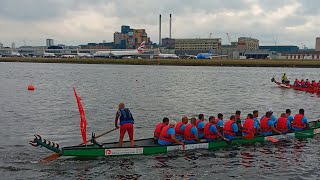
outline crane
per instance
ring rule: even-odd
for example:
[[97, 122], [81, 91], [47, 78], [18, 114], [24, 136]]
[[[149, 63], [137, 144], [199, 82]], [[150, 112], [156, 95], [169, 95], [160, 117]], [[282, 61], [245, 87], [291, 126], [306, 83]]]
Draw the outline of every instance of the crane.
[[229, 33], [226, 33], [226, 34], [228, 38], [228, 42], [229, 40], [230, 45], [232, 45], [231, 40]]

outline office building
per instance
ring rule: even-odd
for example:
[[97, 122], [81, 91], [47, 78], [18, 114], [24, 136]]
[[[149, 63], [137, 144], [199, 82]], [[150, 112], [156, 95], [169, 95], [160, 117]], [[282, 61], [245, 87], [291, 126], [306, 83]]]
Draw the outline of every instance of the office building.
[[54, 46], [54, 39], [46, 39], [46, 45], [47, 47]]
[[238, 40], [238, 49], [253, 50], [258, 50], [259, 48], [259, 40], [254, 38], [248, 37], [239, 37]]
[[211, 51], [212, 51], [213, 54], [221, 54], [221, 38], [186, 38], [184, 39], [175, 39], [175, 46], [176, 54], [181, 55], [188, 54], [192, 54], [205, 53]]
[[133, 49], [137, 48], [143, 41], [145, 41], [147, 45], [150, 41], [150, 38], [148, 37], [145, 29], [133, 29], [126, 25], [122, 25], [124, 26], [121, 26], [121, 32], [115, 32], [114, 35], [114, 48], [121, 49]]

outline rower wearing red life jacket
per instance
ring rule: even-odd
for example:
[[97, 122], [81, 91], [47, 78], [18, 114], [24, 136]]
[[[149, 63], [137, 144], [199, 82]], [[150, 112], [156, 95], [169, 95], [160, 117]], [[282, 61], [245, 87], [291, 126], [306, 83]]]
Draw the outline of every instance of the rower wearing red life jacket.
[[199, 114], [198, 116], [198, 120], [196, 120], [196, 126], [198, 130], [198, 138], [200, 139], [204, 138], [204, 125], [205, 127], [204, 120], [204, 116], [203, 114]]
[[281, 132], [277, 130], [274, 126], [274, 123], [276, 123], [272, 120], [271, 115], [272, 114], [269, 110], [263, 117], [260, 121], [260, 127], [261, 135], [265, 136], [269, 136], [275, 134], [280, 134]]
[[301, 79], [300, 84], [301, 87], [305, 87], [305, 83], [304, 79]]
[[300, 84], [299, 80], [297, 78], [294, 83], [294, 86], [299, 86]]
[[183, 140], [183, 138], [185, 127], [188, 122], [188, 118], [187, 117], [183, 117], [181, 121], [176, 124], [175, 129], [174, 127], [176, 139], [181, 140]]
[[214, 116], [210, 116], [209, 119], [209, 123], [208, 121], [205, 125], [204, 132], [204, 137], [206, 140], [208, 142], [216, 140], [219, 138], [221, 139], [228, 140], [222, 136], [218, 131], [216, 128], [215, 123], [214, 125], [215, 121], [215, 117]]
[[292, 123], [292, 129], [295, 131], [300, 131], [306, 129], [304, 128], [308, 128], [308, 121], [306, 117], [304, 115], [304, 109], [300, 109], [299, 112], [299, 114], [296, 114], [294, 117], [294, 119]]
[[169, 124], [162, 128], [158, 141], [158, 144], [163, 145], [171, 145], [175, 143], [179, 144], [183, 144], [183, 143], [175, 138], [175, 132], [174, 128], [176, 123], [175, 121], [171, 121]]
[[311, 84], [309, 80], [307, 78], [305, 84], [306, 87], [310, 87]]
[[[125, 108], [125, 104], [123, 103], [119, 103], [118, 108], [118, 110], [116, 114], [115, 122], [115, 126], [118, 130], [120, 127], [120, 134], [119, 143], [119, 147], [122, 147], [123, 141], [124, 136], [127, 131], [129, 136], [130, 142], [130, 146], [134, 147], [134, 136], [133, 138], [134, 130], [133, 126], [134, 122], [134, 119], [129, 109], [127, 108]], [[120, 119], [120, 126], [119, 128], [118, 121]]]
[[312, 80], [311, 86], [314, 88], [318, 87], [317, 86], [317, 82], [316, 84], [315, 80]]
[[162, 122], [157, 124], [154, 131], [154, 139], [156, 145], [158, 143], [158, 141], [162, 128], [169, 124], [169, 120], [166, 116], [165, 118], [163, 118]]
[[237, 110], [235, 114], [236, 125], [237, 123], [239, 133], [243, 132], [242, 131], [242, 127], [240, 115], [241, 115], [241, 111]]
[[291, 124], [294, 119], [292, 115], [291, 117], [291, 110], [290, 109], [286, 109], [286, 117], [288, 120], [290, 124]]
[[277, 130], [283, 133], [287, 133], [291, 127], [290, 122], [288, 119], [288, 116], [287, 118], [285, 113], [282, 113], [280, 117], [279, 117], [277, 121], [276, 128]]
[[190, 119], [190, 123], [185, 126], [184, 135], [184, 143], [195, 143], [199, 141], [198, 136], [198, 131], [196, 127], [196, 117], [195, 119], [194, 117]]
[[215, 119], [215, 125], [219, 133], [222, 134], [223, 132], [223, 114], [219, 113], [217, 117], [217, 119]]
[[236, 124], [236, 120], [234, 115], [232, 115], [229, 120], [228, 119], [224, 125], [223, 132], [223, 136], [228, 139], [231, 140], [235, 139], [236, 134], [238, 131], [238, 125]]
[[320, 79], [319, 82], [317, 84], [317, 88], [319, 88], [320, 90]]
[[242, 129], [243, 127], [242, 132], [242, 134], [245, 139], [253, 139], [255, 134], [258, 130], [259, 125], [258, 124], [257, 122], [253, 120], [253, 114], [248, 114], [246, 120], [245, 119]]

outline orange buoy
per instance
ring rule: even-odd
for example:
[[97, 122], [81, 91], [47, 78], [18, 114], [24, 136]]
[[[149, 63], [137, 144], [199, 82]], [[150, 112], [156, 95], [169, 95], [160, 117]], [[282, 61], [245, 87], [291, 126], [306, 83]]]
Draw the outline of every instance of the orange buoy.
[[35, 89], [33, 85], [29, 84], [31, 85], [28, 85], [28, 90], [33, 91]]

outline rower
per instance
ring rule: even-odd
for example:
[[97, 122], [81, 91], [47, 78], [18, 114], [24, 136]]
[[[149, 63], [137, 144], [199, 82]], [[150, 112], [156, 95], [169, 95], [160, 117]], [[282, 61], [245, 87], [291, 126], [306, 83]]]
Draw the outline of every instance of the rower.
[[308, 121], [306, 117], [304, 115], [304, 109], [300, 109], [299, 112], [299, 114], [296, 114], [294, 117], [294, 119], [292, 123], [292, 129], [295, 131], [300, 131], [306, 128], [308, 128]]
[[185, 127], [188, 122], [188, 118], [187, 117], [183, 117], [181, 121], [177, 123], [174, 129], [175, 129], [175, 133], [176, 139], [181, 140], [183, 140], [184, 131]]
[[284, 114], [283, 112], [280, 117], [277, 122], [276, 127], [277, 130], [283, 133], [287, 133], [290, 128], [290, 122], [286, 116], [285, 112]]
[[177, 140], [175, 136], [175, 132], [174, 128], [176, 123], [175, 121], [170, 121], [170, 123], [164, 127], [163, 128], [161, 131], [158, 141], [158, 144], [163, 145], [172, 145], [173, 143], [182, 144], [184, 144], [181, 141]]
[[311, 86], [314, 88], [318, 87], [317, 86], [317, 82], [316, 84], [315, 80], [312, 80]]
[[[134, 119], [129, 109], [127, 108], [125, 108], [125, 104], [123, 103], [119, 103], [118, 108], [118, 110], [116, 114], [115, 122], [115, 126], [118, 130], [120, 127], [120, 134], [119, 143], [119, 147], [122, 147], [123, 141], [124, 136], [127, 131], [129, 136], [130, 142], [130, 146], [133, 147], [134, 145], [134, 136], [133, 138], [134, 130], [133, 126], [134, 122]], [[120, 126], [119, 128], [118, 121], [120, 119]]]
[[185, 126], [184, 135], [184, 143], [195, 143], [199, 141], [198, 136], [198, 131], [196, 127], [196, 118], [192, 117], [190, 120], [190, 123]]
[[207, 142], [213, 141], [218, 139], [218, 137], [227, 141], [227, 139], [222, 136], [218, 131], [214, 123], [215, 122], [215, 118], [214, 116], [210, 116], [209, 118], [209, 122], [206, 123], [204, 129], [204, 138], [205, 138]]
[[271, 118], [272, 113], [269, 110], [263, 117], [260, 122], [260, 125], [261, 135], [265, 136], [269, 136], [275, 134], [280, 134], [281, 132], [277, 130], [274, 126], [274, 122]]
[[288, 78], [287, 77], [285, 72], [282, 77], [282, 84], [289, 84]]
[[258, 119], [259, 114], [258, 110], [254, 110], [253, 113], [253, 120], [258, 123], [259, 126], [260, 123]]
[[299, 80], [297, 78], [294, 83], [294, 86], [299, 86], [300, 84]]
[[307, 78], [305, 84], [306, 87], [310, 87], [311, 84], [309, 80]]
[[242, 131], [241, 118], [240, 120], [241, 111], [237, 110], [235, 114], [236, 125], [237, 123], [239, 133], [243, 132]]
[[320, 79], [319, 82], [317, 84], [317, 88], [319, 88], [320, 90]]
[[218, 132], [222, 134], [223, 132], [223, 114], [219, 113], [217, 117], [217, 119], [215, 119], [215, 125], [218, 131]]
[[252, 119], [254, 118], [253, 114], [248, 114], [246, 120], [245, 120], [243, 125], [242, 134], [245, 139], [253, 139], [255, 134], [258, 131], [259, 123]]
[[205, 138], [204, 137], [204, 126], [205, 128], [204, 120], [204, 116], [203, 114], [199, 114], [198, 116], [198, 120], [196, 120], [196, 126], [198, 130], [198, 135], [199, 139]]
[[[271, 115], [270, 117], [271, 119], [274, 123], [274, 125], [277, 121], [277, 120], [273, 114], [273, 111], [271, 107], [268, 111]], [[260, 122], [261, 124], [261, 120], [265, 117], [265, 115], [261, 117]]]
[[286, 109], [286, 117], [290, 123], [291, 124], [294, 118], [291, 116], [291, 110], [290, 109]]
[[238, 131], [238, 125], [236, 124], [236, 120], [234, 115], [232, 115], [229, 120], [228, 119], [224, 125], [223, 132], [223, 136], [228, 139], [231, 140], [235, 139], [236, 134]]
[[305, 87], [305, 83], [304, 79], [301, 79], [300, 84], [301, 87]]
[[155, 128], [154, 133], [154, 141], [156, 145], [158, 143], [158, 141], [162, 128], [169, 124], [169, 119], [166, 117], [164, 117], [162, 121], [163, 122], [158, 123]]

